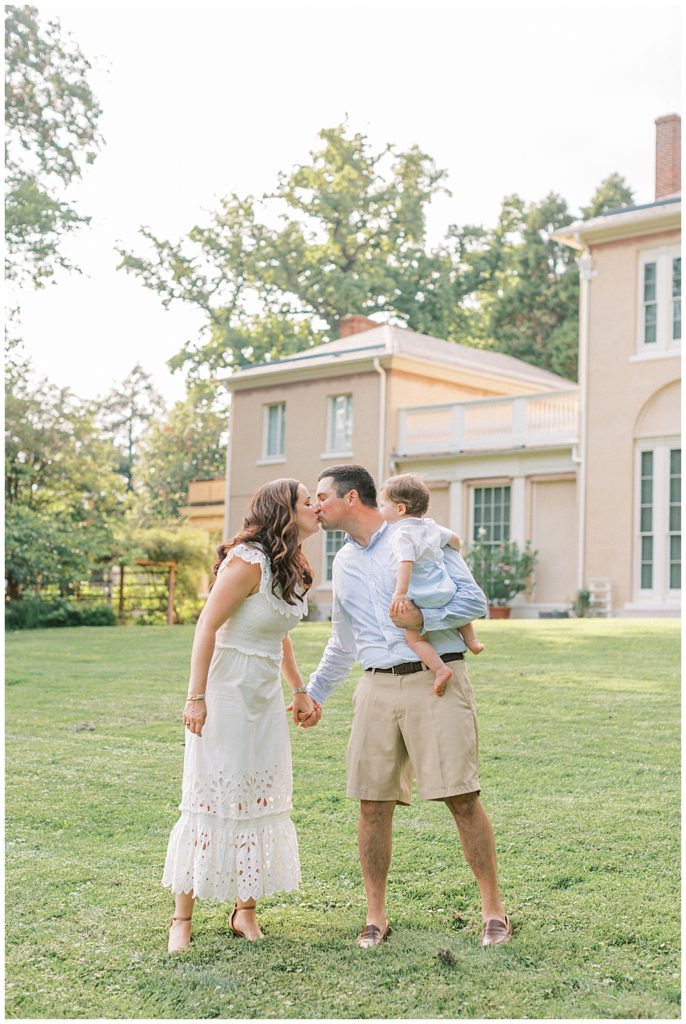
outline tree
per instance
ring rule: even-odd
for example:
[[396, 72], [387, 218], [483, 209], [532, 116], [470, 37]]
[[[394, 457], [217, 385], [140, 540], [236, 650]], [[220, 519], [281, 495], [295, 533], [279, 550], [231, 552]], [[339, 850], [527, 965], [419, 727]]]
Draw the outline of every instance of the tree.
[[9, 5], [6, 10], [6, 221], [6, 277], [21, 283], [29, 281], [39, 288], [53, 277], [57, 268], [76, 270], [60, 248], [63, 238], [89, 221], [64, 194], [66, 189], [82, 176], [85, 167], [93, 162], [102, 143], [98, 127], [101, 110], [88, 82], [90, 64], [74, 41], [63, 34], [58, 20], [41, 24], [36, 7]]
[[186, 503], [188, 487], [192, 480], [224, 477], [226, 469], [226, 444], [228, 424], [228, 409], [217, 402], [214, 391], [207, 389], [196, 389], [189, 393], [185, 400], [177, 402], [165, 418], [153, 420], [143, 438], [139, 472], [141, 492], [140, 501], [146, 516], [157, 519], [173, 519], [178, 517], [180, 507]]
[[149, 422], [164, 412], [164, 401], [154, 386], [151, 376], [143, 370], [140, 364], [136, 364], [121, 384], [114, 387], [100, 403], [102, 421], [110, 434], [119, 453], [118, 472], [122, 474], [126, 482], [126, 493], [130, 494], [134, 490], [138, 443]]
[[207, 320], [202, 343], [188, 345], [170, 363], [173, 369], [186, 368], [192, 380], [236, 366], [272, 359], [336, 337], [340, 319], [352, 311], [365, 314], [385, 313], [410, 326], [455, 336], [454, 315], [460, 320], [461, 276], [445, 246], [429, 252], [426, 241], [426, 209], [436, 192], [444, 188], [445, 173], [416, 146], [403, 153], [388, 146], [374, 153], [366, 136], [351, 133], [345, 124], [320, 132], [322, 146], [311, 154], [310, 162], [279, 176], [274, 192], [263, 198], [260, 210], [253, 197], [228, 196], [206, 227], [195, 227], [178, 243], [157, 238], [148, 227], [140, 230], [152, 251], [147, 257], [122, 250], [120, 268], [139, 277], [145, 286], [157, 292], [166, 308], [173, 302], [186, 302], [202, 310]]
[[66, 389], [60, 389], [35, 376], [28, 362], [14, 346], [8, 366], [5, 401], [6, 424], [5, 483], [7, 534], [7, 574], [10, 598], [18, 598], [25, 588], [56, 585], [65, 593], [97, 563], [109, 558], [113, 541], [112, 524], [121, 512], [125, 494], [125, 481], [117, 473], [117, 451], [99, 429], [97, 404], [80, 401]]
[[584, 219], [589, 219], [608, 211], [633, 204], [634, 200], [633, 192], [623, 177], [616, 172], [612, 172], [597, 188], [588, 206], [582, 207], [581, 212]]

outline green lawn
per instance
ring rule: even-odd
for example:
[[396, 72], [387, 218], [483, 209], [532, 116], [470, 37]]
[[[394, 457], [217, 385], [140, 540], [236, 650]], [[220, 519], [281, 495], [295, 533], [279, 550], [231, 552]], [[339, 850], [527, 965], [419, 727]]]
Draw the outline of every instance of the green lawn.
[[[479, 624], [487, 652], [468, 661], [479, 706], [482, 795], [495, 827], [504, 900], [517, 928], [514, 943], [497, 951], [479, 949], [479, 897], [443, 805], [417, 802], [396, 812], [394, 858], [388, 887], [392, 940], [376, 951], [357, 950], [352, 941], [364, 918], [363, 888], [356, 853], [356, 805], [344, 797], [344, 759], [354, 675], [327, 704], [320, 727], [293, 735], [295, 823], [299, 831], [304, 882], [302, 893], [270, 898], [261, 905], [267, 940], [252, 945], [228, 936], [226, 907], [199, 903], [191, 951], [175, 959], [164, 952], [171, 896], [159, 886], [168, 833], [177, 816], [183, 753], [182, 707], [192, 635], [191, 627], [49, 630], [7, 636], [7, 1015], [11, 1017], [288, 1018], [679, 1017], [679, 732], [678, 623], [673, 621], [523, 620]], [[328, 633], [328, 624], [304, 624], [293, 634], [303, 669], [314, 667]]]

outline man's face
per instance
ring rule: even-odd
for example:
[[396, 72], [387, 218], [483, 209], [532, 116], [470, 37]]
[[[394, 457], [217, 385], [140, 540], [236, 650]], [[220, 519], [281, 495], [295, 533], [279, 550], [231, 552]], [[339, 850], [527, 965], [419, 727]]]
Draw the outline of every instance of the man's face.
[[325, 530], [334, 530], [343, 528], [342, 522], [346, 517], [350, 507], [348, 496], [338, 497], [336, 491], [335, 482], [332, 477], [326, 477], [318, 481], [316, 488], [316, 500], [315, 509], [319, 522]]

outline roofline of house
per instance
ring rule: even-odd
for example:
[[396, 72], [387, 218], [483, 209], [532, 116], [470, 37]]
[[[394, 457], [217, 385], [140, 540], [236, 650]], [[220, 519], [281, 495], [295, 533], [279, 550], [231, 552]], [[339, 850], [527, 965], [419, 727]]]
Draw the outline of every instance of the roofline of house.
[[594, 218], [574, 222], [554, 232], [552, 238], [582, 252], [591, 245], [632, 237], [645, 235], [680, 227], [681, 219], [681, 196], [677, 195], [657, 202], [608, 212]]
[[539, 390], [562, 391], [574, 387], [574, 382], [560, 378], [560, 384], [557, 388], [554, 381], [539, 379], [528, 374], [504, 370], [498, 367], [476, 367], [471, 365], [447, 364], [424, 358], [414, 353], [379, 352], [380, 344], [333, 353], [319, 354], [318, 362], [312, 362], [315, 352], [297, 360], [283, 360], [248, 368], [225, 378], [220, 378], [220, 382], [231, 392], [235, 392], [265, 387], [273, 387], [316, 378], [375, 372], [374, 362], [377, 358], [385, 369], [413, 372], [420, 370], [427, 376], [434, 375], [443, 380], [454, 375], [460, 383], [472, 383], [476, 386], [486, 385], [495, 378], [503, 382], [519, 386], [526, 384], [534, 388], [540, 384]]

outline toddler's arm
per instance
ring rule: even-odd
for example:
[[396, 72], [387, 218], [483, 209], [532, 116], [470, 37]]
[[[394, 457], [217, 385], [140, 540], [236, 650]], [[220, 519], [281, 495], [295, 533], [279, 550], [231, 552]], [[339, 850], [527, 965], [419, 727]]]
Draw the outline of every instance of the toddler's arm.
[[395, 591], [393, 595], [390, 611], [392, 615], [397, 614], [407, 609], [408, 605], [408, 592], [412, 574], [414, 562], [409, 560], [404, 560], [399, 562], [398, 570], [396, 580]]

